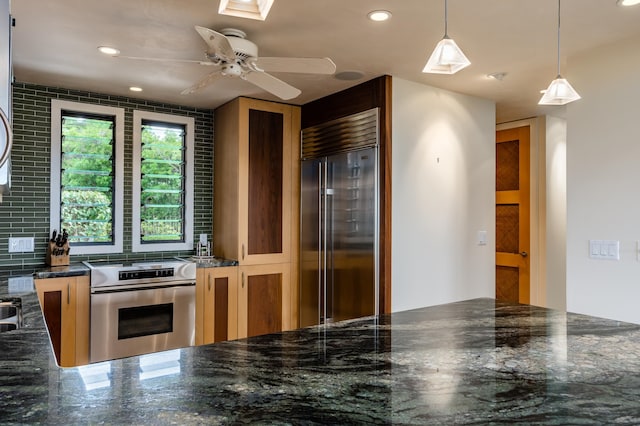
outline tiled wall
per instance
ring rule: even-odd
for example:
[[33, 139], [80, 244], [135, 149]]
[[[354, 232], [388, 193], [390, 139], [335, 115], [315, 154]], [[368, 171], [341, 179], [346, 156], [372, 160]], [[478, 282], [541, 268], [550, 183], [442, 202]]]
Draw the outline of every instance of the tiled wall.
[[[194, 241], [198, 241], [199, 233], [207, 233], [211, 239], [212, 219], [212, 164], [213, 142], [213, 111], [146, 101], [124, 97], [20, 83], [13, 85], [13, 125], [14, 139], [11, 159], [12, 163], [12, 193], [4, 197], [0, 207], [0, 268], [14, 267], [20, 269], [43, 265], [49, 232], [50, 154], [50, 99], [57, 99], [125, 108], [125, 154], [124, 251], [123, 255], [73, 256], [71, 262], [94, 258], [123, 259], [145, 259], [190, 255], [194, 252], [131, 253], [131, 229], [132, 117], [133, 109], [195, 117], [195, 146]], [[8, 237], [35, 237], [35, 251], [31, 253], [8, 253]]]

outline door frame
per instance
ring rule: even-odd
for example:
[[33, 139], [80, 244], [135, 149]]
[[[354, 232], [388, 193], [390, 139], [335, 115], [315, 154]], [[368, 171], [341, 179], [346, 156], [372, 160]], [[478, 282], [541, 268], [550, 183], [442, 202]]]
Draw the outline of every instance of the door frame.
[[529, 207], [530, 219], [529, 252], [530, 293], [529, 304], [539, 306], [546, 306], [546, 266], [544, 249], [546, 238], [545, 233], [546, 213], [546, 162], [544, 133], [539, 130], [545, 127], [539, 123], [540, 118], [530, 118], [496, 125], [496, 131], [506, 130], [525, 126], [529, 126], [530, 132], [530, 188]]

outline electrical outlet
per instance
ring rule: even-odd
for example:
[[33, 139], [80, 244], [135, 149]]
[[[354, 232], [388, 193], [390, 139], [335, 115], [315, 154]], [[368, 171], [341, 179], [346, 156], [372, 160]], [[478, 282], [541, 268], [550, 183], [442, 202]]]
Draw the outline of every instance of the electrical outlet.
[[8, 247], [8, 253], [25, 252], [34, 252], [34, 237], [24, 237], [20, 238], [9, 238]]

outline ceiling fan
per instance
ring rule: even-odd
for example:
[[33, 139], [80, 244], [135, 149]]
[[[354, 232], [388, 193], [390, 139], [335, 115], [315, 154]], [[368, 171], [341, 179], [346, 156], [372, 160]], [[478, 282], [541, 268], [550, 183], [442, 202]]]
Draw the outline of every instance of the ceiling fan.
[[[178, 62], [189, 62], [214, 67], [214, 70], [192, 86], [182, 91], [181, 94], [191, 94], [199, 91], [224, 77], [230, 77], [241, 78], [270, 93], [284, 100], [295, 98], [302, 92], [298, 89], [266, 72], [278, 72], [320, 74], [334, 74], [336, 69], [334, 62], [328, 58], [262, 57], [258, 57], [258, 46], [246, 38], [244, 31], [231, 28], [223, 29], [219, 32], [200, 26], [195, 26], [196, 30], [209, 47], [205, 52], [206, 61], [190, 60], [174, 60]], [[146, 60], [167, 61], [167, 59], [135, 57], [117, 55], [122, 58]]]

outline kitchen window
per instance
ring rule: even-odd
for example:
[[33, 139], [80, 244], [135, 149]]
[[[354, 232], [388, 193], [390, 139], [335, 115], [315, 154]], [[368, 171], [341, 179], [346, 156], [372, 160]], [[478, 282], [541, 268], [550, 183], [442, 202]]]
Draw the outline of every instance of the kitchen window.
[[124, 109], [56, 100], [51, 101], [51, 178], [50, 229], [60, 232], [65, 228], [69, 235], [71, 254], [83, 255], [92, 254], [122, 253], [123, 192], [123, 173]]
[[133, 205], [132, 232], [132, 252], [140, 252], [180, 250], [193, 250], [193, 186], [194, 118], [139, 111], [134, 111], [133, 118], [134, 139], [133, 154], [133, 177], [132, 200]]

